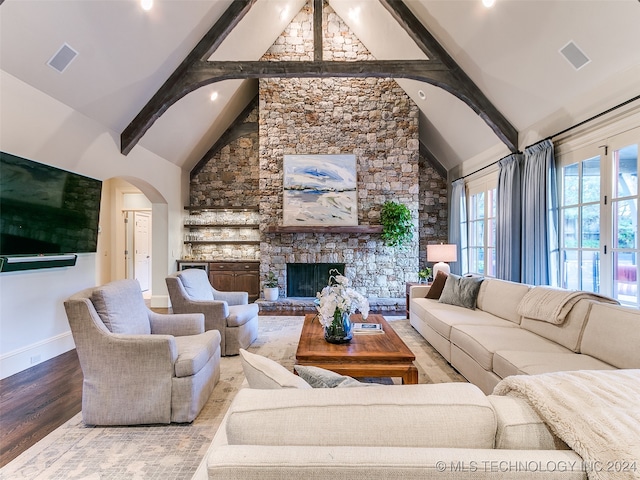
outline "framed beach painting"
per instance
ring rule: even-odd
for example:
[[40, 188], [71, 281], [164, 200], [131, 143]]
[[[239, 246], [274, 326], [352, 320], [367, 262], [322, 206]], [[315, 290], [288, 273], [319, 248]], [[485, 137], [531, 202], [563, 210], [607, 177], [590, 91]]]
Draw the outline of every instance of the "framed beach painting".
[[357, 186], [356, 159], [355, 155], [284, 155], [283, 172], [283, 225], [288, 226], [298, 225], [331, 226], [351, 226], [358, 225], [357, 202]]

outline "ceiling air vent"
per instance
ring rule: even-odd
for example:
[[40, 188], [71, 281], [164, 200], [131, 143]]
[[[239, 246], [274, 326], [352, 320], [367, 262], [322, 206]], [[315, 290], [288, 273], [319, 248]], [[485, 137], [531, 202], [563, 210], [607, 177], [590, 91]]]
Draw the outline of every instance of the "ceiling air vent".
[[51, 59], [46, 63], [51, 67], [60, 73], [64, 72], [64, 71], [75, 58], [79, 54], [72, 48], [68, 44], [64, 43]]
[[560, 52], [563, 56], [576, 70], [580, 69], [591, 61], [583, 51], [572, 41], [571, 41], [563, 47]]

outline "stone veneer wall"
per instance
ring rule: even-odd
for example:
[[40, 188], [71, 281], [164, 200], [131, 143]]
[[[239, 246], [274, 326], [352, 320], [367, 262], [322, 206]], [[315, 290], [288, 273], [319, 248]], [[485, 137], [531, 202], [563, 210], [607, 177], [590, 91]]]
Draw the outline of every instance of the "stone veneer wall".
[[[261, 271], [275, 270], [284, 288], [287, 263], [345, 262], [347, 276], [357, 290], [370, 297], [405, 297], [405, 281], [414, 279], [418, 268], [418, 236], [419, 168], [418, 107], [392, 79], [365, 78], [280, 79], [261, 79], [259, 84], [260, 180], [262, 225], [282, 225], [283, 156], [289, 154], [355, 154], [357, 160], [359, 224], [378, 224], [382, 204], [388, 200], [404, 203], [411, 209], [415, 220], [415, 239], [403, 250], [384, 246], [379, 235], [298, 233], [286, 234], [263, 233], [261, 245]], [[263, 58], [270, 60], [309, 60], [313, 52], [312, 11], [309, 3], [295, 18]], [[325, 3], [323, 23], [324, 36], [323, 57], [327, 60], [357, 60], [373, 58], [330, 7]]]
[[426, 246], [429, 244], [448, 243], [448, 194], [446, 178], [444, 178], [429, 164], [428, 160], [421, 155], [419, 160], [419, 265], [421, 269], [427, 266], [426, 255]]
[[[225, 146], [211, 158], [198, 174], [191, 179], [190, 186], [190, 206], [257, 206], [260, 202], [258, 158], [258, 132], [234, 140]], [[245, 123], [258, 122], [258, 110], [257, 108], [246, 118]]]

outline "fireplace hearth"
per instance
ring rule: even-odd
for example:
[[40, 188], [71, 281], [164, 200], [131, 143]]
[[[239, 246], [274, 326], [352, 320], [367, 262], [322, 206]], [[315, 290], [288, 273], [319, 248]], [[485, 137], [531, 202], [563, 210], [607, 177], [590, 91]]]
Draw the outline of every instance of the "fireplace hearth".
[[289, 263], [287, 266], [287, 282], [286, 291], [287, 297], [314, 297], [327, 285], [331, 270], [337, 270], [340, 274], [344, 275], [345, 267], [345, 263]]

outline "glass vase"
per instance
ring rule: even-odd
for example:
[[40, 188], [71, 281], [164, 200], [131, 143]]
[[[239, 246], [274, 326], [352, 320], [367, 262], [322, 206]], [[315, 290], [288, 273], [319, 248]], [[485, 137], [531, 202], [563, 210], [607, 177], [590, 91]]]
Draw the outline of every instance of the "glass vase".
[[337, 344], [341, 344], [350, 342], [352, 338], [352, 326], [349, 313], [336, 310], [333, 317], [333, 321], [324, 328], [324, 337], [327, 342]]

